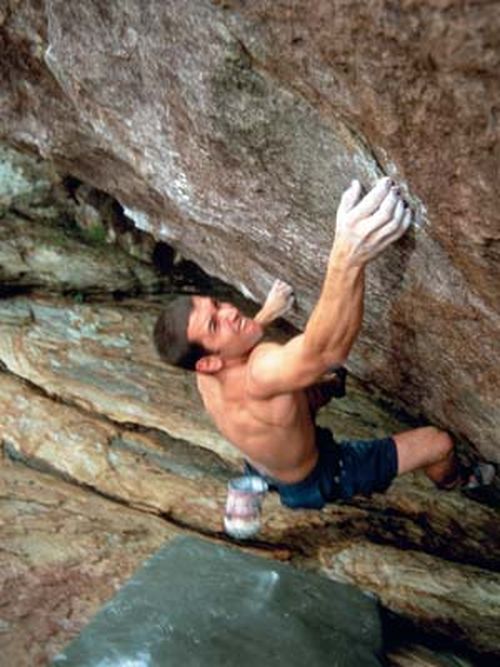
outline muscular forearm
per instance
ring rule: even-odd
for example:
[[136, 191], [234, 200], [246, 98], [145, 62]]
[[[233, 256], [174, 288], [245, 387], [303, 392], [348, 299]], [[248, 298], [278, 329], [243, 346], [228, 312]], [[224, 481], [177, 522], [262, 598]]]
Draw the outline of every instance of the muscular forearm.
[[320, 297], [308, 321], [305, 331], [305, 344], [311, 353], [323, 356], [328, 364], [343, 363], [347, 357], [361, 327], [363, 315], [364, 295], [364, 264], [354, 264], [343, 254], [342, 249], [334, 246], [330, 256], [327, 273], [323, 285]]
[[279, 317], [283, 316], [285, 313], [291, 309], [294, 299], [292, 287], [282, 280], [275, 280], [263, 306], [258, 313], [254, 316], [254, 320], [264, 327], [270, 324]]
[[264, 327], [270, 324], [274, 319], [274, 313], [269, 312], [265, 304], [254, 317], [253, 319]]
[[[338, 243], [332, 251], [320, 299], [310, 319], [306, 331], [310, 340], [310, 349], [323, 354], [336, 353], [340, 347], [345, 353], [345, 358], [360, 328], [363, 308], [363, 272], [358, 268], [350, 266], [348, 257]], [[253, 318], [265, 328], [288, 309], [287, 300], [292, 293], [292, 288], [282, 281], [276, 281], [263, 306]]]
[[327, 371], [333, 367], [343, 364], [361, 327], [363, 312], [365, 269], [366, 264], [380, 255], [384, 249], [403, 235], [411, 223], [411, 212], [402, 198], [400, 192], [388, 178], [383, 178], [363, 197], [361, 184], [356, 180], [344, 191], [337, 210], [334, 242], [319, 300], [310, 317], [304, 333], [297, 336], [284, 345], [261, 345], [253, 352], [249, 362], [248, 381], [249, 394], [262, 399], [304, 389], [313, 384]]

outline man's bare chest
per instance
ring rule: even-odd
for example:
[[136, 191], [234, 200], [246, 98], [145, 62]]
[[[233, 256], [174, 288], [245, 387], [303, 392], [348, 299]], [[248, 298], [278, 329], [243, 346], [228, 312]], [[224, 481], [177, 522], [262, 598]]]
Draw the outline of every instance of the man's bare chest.
[[275, 397], [265, 400], [255, 400], [248, 396], [243, 383], [238, 382], [237, 377], [233, 382], [222, 384], [210, 378], [198, 378], [198, 388], [205, 408], [212, 418], [218, 428], [225, 436], [234, 441], [237, 433], [240, 437], [244, 434], [251, 435], [261, 434], [263, 430], [278, 428], [287, 428], [295, 419], [299, 404], [294, 395]]

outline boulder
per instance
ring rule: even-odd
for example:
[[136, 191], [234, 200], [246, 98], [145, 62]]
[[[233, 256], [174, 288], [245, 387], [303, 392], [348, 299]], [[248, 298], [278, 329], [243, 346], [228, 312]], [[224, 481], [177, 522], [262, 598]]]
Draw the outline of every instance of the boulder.
[[[143, 562], [162, 546], [185, 532], [157, 517], [148, 515], [80, 488], [4, 458], [0, 460], [0, 489], [2, 496], [0, 511], [1, 564], [0, 581], [0, 645], [4, 662], [19, 667], [31, 667], [35, 664], [47, 664], [77, 635], [103, 604], [109, 600]], [[389, 653], [388, 664], [395, 667], [449, 667], [451, 654], [437, 649], [431, 650], [408, 640], [398, 642]], [[247, 551], [264, 556], [277, 556], [279, 552], [247, 547]], [[469, 667], [473, 665], [461, 655], [459, 664]]]

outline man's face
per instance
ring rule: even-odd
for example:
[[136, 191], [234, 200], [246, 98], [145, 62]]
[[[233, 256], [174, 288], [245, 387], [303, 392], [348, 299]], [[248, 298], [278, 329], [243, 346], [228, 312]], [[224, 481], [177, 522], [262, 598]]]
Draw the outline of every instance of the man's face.
[[263, 327], [252, 319], [244, 317], [236, 307], [229, 303], [222, 303], [210, 297], [193, 296], [193, 308], [189, 320], [187, 334], [189, 340], [200, 344], [208, 351], [219, 354], [221, 358], [225, 359], [243, 356], [253, 348], [263, 335]]

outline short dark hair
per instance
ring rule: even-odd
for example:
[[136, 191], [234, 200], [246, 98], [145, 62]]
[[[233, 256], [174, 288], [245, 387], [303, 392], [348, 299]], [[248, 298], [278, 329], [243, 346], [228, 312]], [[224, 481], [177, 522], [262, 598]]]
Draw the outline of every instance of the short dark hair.
[[198, 359], [210, 353], [199, 344], [188, 341], [187, 332], [189, 318], [193, 308], [192, 296], [179, 296], [169, 303], [156, 321], [153, 335], [155, 347], [162, 360], [170, 364], [189, 370], [195, 370], [195, 365]]

